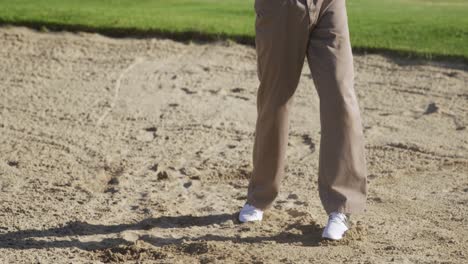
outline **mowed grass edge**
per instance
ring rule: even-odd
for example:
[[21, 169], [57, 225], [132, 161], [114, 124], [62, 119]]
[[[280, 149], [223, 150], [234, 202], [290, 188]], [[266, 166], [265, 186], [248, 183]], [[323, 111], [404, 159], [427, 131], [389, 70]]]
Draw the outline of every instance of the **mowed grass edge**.
[[[231, 39], [246, 44], [254, 44], [254, 23], [255, 17], [253, 0], [141, 0], [137, 1], [131, 0], [18, 0], [12, 1], [0, 0], [0, 24], [20, 25], [40, 29], [98, 32], [109, 36], [159, 36], [172, 38], [178, 40], [204, 40]], [[459, 0], [434, 1], [430, 0], [348, 0], [347, 5], [353, 48], [358, 51], [375, 51], [396, 53], [401, 55], [428, 58], [444, 58], [461, 59], [468, 63], [468, 1]]]

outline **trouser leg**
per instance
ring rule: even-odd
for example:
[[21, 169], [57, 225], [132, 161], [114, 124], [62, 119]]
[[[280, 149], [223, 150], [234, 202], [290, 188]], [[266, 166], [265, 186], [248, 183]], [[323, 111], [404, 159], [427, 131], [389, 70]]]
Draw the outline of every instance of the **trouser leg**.
[[364, 149], [364, 141], [359, 108], [353, 85], [354, 78], [353, 61], [348, 28], [345, 0], [324, 0], [318, 18], [311, 32], [307, 53], [308, 62], [320, 100], [321, 138], [319, 164], [319, 192], [322, 203], [327, 213], [336, 211], [346, 213], [355, 213], [362, 212], [365, 208], [367, 190], [366, 181], [366, 169]]
[[257, 115], [253, 154], [253, 169], [248, 190], [248, 203], [258, 208], [265, 209], [271, 206], [279, 191], [279, 185], [284, 173], [284, 168], [289, 126], [288, 113], [291, 101], [298, 84], [304, 62], [307, 47], [309, 18], [305, 1], [297, 0], [255, 0], [255, 7], [257, 15], [256, 20], [256, 43], [258, 74], [260, 83], [257, 93]]

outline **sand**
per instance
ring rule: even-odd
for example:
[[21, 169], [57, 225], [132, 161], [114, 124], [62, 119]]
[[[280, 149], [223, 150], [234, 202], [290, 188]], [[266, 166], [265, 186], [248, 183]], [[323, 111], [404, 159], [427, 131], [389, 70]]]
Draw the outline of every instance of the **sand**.
[[319, 200], [317, 190], [318, 151], [320, 136], [318, 97], [306, 66], [293, 103], [286, 173], [280, 194], [272, 210], [266, 212], [264, 223], [238, 224], [236, 214], [245, 201], [250, 169], [256, 111], [256, 90], [258, 85], [254, 48], [229, 42], [209, 43], [182, 43], [161, 39], [114, 39], [90, 33], [42, 33], [19, 27], [1, 27], [0, 33], [0, 263], [344, 263], [468, 263], [468, 66], [452, 62], [432, 62], [377, 55], [355, 55], [356, 87], [364, 122], [369, 173], [368, 213], [353, 216], [353, 228], [342, 242], [325, 242], [320, 240], [320, 233], [327, 219]]

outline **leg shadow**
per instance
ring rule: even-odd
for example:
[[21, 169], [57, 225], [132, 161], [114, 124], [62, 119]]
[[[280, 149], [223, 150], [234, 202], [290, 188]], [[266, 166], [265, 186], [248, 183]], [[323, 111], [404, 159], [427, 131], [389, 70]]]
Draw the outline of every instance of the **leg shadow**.
[[165, 216], [157, 218], [150, 218], [134, 224], [102, 225], [95, 225], [83, 222], [71, 222], [61, 227], [53, 228], [45, 230], [36, 230], [32, 229], [0, 234], [0, 248], [21, 249], [32, 249], [59, 248], [76, 247], [81, 249], [90, 250], [112, 247], [128, 244], [129, 242], [120, 238], [105, 239], [99, 242], [82, 242], [74, 238], [67, 240], [45, 241], [44, 238], [49, 237], [74, 237], [94, 235], [103, 235], [107, 234], [118, 233], [129, 230], [148, 230], [156, 227], [161, 228], [182, 228], [194, 226], [208, 226], [214, 224], [218, 224], [230, 220], [235, 219], [235, 214], [217, 214], [219, 215], [196, 216], [189, 215], [181, 216]]

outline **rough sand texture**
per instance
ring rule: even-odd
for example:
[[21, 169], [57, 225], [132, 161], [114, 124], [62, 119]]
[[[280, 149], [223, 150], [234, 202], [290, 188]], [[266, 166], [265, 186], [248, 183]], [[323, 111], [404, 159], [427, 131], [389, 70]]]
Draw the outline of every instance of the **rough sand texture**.
[[368, 157], [370, 190], [368, 213], [354, 217], [354, 227], [341, 243], [320, 242], [320, 233], [326, 219], [317, 194], [318, 151], [320, 136], [318, 98], [306, 66], [293, 103], [287, 168], [282, 190], [274, 206], [262, 224], [240, 224], [235, 220], [237, 211], [244, 203], [251, 164], [251, 155], [256, 114], [255, 99], [258, 84], [254, 49], [231, 43], [203, 44], [186, 44], [156, 39], [113, 39], [94, 34], [40, 33], [22, 28], [0, 28], [0, 263], [94, 263], [120, 261], [150, 263], [340, 263], [468, 263], [468, 128], [468, 72], [466, 66], [405, 60], [373, 55], [356, 55], [356, 89], [363, 114]]

